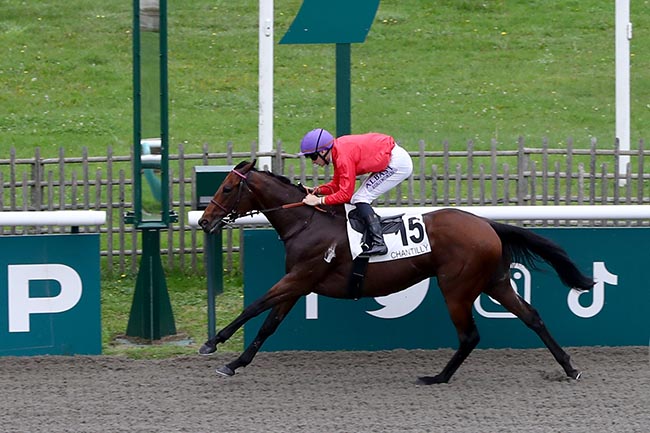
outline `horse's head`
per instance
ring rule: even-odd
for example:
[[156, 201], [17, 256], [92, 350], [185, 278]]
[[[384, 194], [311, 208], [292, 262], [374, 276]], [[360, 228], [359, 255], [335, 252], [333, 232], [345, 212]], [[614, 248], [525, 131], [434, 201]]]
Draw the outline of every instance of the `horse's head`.
[[251, 211], [256, 209], [257, 204], [247, 184], [247, 178], [250, 172], [255, 171], [255, 159], [252, 162], [244, 161], [237, 165], [226, 177], [208, 205], [198, 222], [199, 226], [207, 233], [212, 233], [217, 231], [237, 218]]

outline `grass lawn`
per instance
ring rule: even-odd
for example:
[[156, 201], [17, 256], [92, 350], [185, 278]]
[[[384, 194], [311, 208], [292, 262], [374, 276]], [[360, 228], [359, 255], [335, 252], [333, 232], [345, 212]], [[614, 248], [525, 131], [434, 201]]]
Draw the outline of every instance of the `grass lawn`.
[[[595, 0], [554, 2], [532, 1], [454, 1], [383, 0], [365, 43], [352, 45], [352, 132], [378, 130], [393, 134], [409, 148], [422, 139], [434, 149], [445, 139], [460, 147], [471, 138], [481, 147], [496, 137], [503, 146], [512, 146], [520, 135], [534, 144], [548, 136], [551, 144], [563, 144], [568, 136], [587, 146], [592, 135], [608, 147], [615, 138], [615, 101], [614, 4]], [[61, 145], [71, 154], [84, 145], [102, 154], [110, 144], [117, 154], [128, 154], [132, 134], [131, 1], [98, 2], [86, 0], [25, 2], [6, 0], [1, 3], [0, 40], [4, 51], [0, 59], [0, 149], [15, 146], [20, 154], [31, 156], [36, 145], [46, 154], [55, 154]], [[232, 2], [209, 0], [169, 2], [169, 68], [171, 153], [181, 141], [190, 150], [207, 142], [216, 150], [231, 140], [238, 149], [246, 150], [257, 137], [257, 1]], [[275, 140], [297, 144], [302, 134], [317, 125], [335, 130], [335, 51], [332, 45], [275, 45]], [[650, 3], [633, 3], [631, 13], [635, 28], [631, 52], [631, 126], [632, 143], [645, 137], [650, 118], [650, 31]], [[275, 0], [275, 39], [280, 41], [301, 4], [299, 0]]]

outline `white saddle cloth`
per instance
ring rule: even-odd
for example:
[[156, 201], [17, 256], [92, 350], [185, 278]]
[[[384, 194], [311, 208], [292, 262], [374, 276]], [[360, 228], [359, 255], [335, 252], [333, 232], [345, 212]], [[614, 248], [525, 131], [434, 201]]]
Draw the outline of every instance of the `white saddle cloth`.
[[[388, 233], [383, 235], [388, 251], [385, 255], [370, 256], [370, 262], [381, 262], [394, 260], [411, 257], [431, 252], [431, 249], [422, 216], [421, 214], [404, 214], [402, 217], [402, 224], [396, 233]], [[361, 245], [363, 234], [353, 229], [347, 217], [351, 211], [355, 209], [354, 205], [346, 204], [347, 231], [351, 255], [353, 260], [363, 252]]]

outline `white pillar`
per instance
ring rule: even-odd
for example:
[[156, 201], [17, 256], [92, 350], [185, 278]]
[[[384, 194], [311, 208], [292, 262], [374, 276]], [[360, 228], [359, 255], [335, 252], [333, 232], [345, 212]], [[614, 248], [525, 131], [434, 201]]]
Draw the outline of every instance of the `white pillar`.
[[[630, 149], [630, 41], [632, 37], [632, 25], [630, 21], [630, 0], [616, 0], [615, 25], [616, 72], [616, 136], [619, 141], [619, 146], [622, 151], [626, 151]], [[626, 174], [627, 168], [630, 158], [627, 154], [619, 159], [619, 173], [622, 177]], [[625, 184], [625, 178], [621, 183]]]
[[[274, 56], [273, 52], [274, 44], [273, 15], [274, 7], [273, 0], [259, 0], [259, 46], [258, 50], [259, 60], [259, 109], [258, 132], [258, 148], [259, 152], [269, 152], [273, 150], [273, 78]], [[271, 170], [271, 157], [258, 157], [258, 167], [261, 169], [267, 169]]]

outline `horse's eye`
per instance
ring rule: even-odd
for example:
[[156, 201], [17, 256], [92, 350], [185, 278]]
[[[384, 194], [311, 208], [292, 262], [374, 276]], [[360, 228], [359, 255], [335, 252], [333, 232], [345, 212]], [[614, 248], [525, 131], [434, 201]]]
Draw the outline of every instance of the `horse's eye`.
[[225, 186], [224, 184], [223, 191], [225, 193], [230, 193], [232, 191], [232, 187], [230, 186]]

